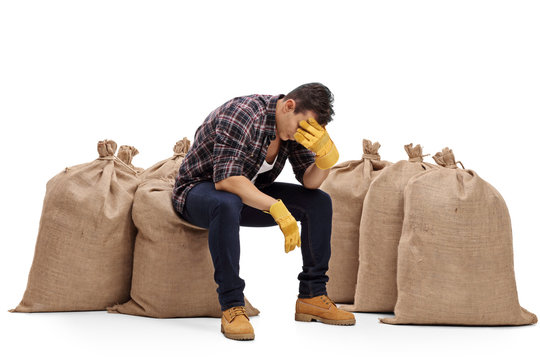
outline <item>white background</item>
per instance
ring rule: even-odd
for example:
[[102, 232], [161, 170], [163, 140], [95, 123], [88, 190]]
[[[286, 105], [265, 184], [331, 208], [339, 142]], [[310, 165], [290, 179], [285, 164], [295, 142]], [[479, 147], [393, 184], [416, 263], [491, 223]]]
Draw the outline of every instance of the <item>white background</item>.
[[[0, 346], [1, 358], [85, 359], [104, 358], [211, 358], [249, 358], [262, 356], [392, 358], [508, 358], [519, 352], [538, 359], [539, 326], [485, 328], [380, 325], [377, 314], [356, 314], [356, 327], [294, 322], [294, 305], [298, 290], [297, 274], [302, 270], [300, 250], [284, 254], [282, 235], [278, 228], [241, 228], [241, 276], [246, 282], [245, 294], [262, 313], [252, 319], [256, 334], [255, 342], [239, 342], [226, 339], [219, 331], [219, 318], [155, 319], [98, 312], [26, 314], [8, 313], [22, 298], [31, 264], [47, 180], [66, 167], [96, 159], [96, 142], [106, 139], [137, 147], [140, 153], [132, 163], [145, 168], [171, 155], [174, 143], [185, 136], [193, 140], [194, 132], [211, 110], [233, 97], [255, 93], [266, 94], [286, 93], [304, 83], [316, 81], [326, 84], [335, 95], [335, 120], [326, 127], [341, 153], [340, 162], [362, 157], [362, 138], [381, 142], [381, 157], [394, 162], [406, 158], [402, 145], [420, 143], [432, 155], [448, 145], [463, 163], [497, 188], [506, 200], [513, 223], [515, 271], [521, 305], [536, 314], [540, 313], [538, 204], [540, 200], [537, 138], [540, 113], [540, 4], [535, 1], [300, 1], [16, 1], [0, 1], [0, 104], [2, 173], [0, 190], [1, 252]], [[277, 180], [296, 183], [289, 164]]]

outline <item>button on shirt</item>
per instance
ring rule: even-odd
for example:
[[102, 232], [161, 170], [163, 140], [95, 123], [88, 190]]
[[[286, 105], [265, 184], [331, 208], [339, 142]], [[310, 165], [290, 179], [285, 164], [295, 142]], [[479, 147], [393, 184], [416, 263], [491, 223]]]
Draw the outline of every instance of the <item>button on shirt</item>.
[[277, 101], [286, 95], [266, 95], [254, 94], [234, 98], [226, 102], [211, 112], [195, 132], [194, 140], [184, 159], [177, 175], [173, 191], [172, 200], [174, 208], [178, 213], [182, 214], [187, 194], [192, 187], [203, 181], [212, 181], [216, 183], [228, 177], [242, 175], [253, 181], [255, 186], [261, 189], [273, 183], [282, 170], [288, 158], [296, 178], [303, 186], [303, 176], [305, 171], [315, 160], [315, 154], [294, 140], [282, 141], [273, 166], [270, 170], [259, 172], [264, 163], [270, 142], [276, 138], [276, 121], [275, 117]]

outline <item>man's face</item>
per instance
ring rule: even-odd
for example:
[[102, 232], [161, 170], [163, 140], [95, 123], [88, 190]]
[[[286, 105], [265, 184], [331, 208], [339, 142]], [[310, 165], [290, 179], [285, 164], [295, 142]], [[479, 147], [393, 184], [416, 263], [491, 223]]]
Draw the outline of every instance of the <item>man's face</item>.
[[299, 127], [302, 120], [308, 120], [308, 118], [312, 117], [316, 119], [315, 113], [311, 111], [306, 111], [305, 113], [301, 113], [295, 114], [292, 112], [288, 113], [283, 124], [284, 125], [282, 129], [280, 129], [279, 137], [283, 140], [295, 140], [294, 135]]

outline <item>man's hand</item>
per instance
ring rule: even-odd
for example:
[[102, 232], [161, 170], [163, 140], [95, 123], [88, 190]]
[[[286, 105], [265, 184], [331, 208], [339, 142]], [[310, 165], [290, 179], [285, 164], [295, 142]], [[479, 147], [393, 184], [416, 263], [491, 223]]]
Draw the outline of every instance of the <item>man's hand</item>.
[[296, 220], [288, 210], [280, 198], [278, 201], [272, 205], [268, 211], [263, 210], [263, 212], [270, 214], [274, 219], [279, 226], [285, 237], [285, 252], [287, 253], [292, 250], [294, 250], [296, 246], [301, 247], [301, 241], [297, 224]]
[[325, 128], [318, 124], [314, 118], [309, 118], [308, 121], [302, 120], [300, 123], [300, 127], [294, 135], [295, 140], [316, 154], [315, 165], [323, 170], [331, 168], [338, 160], [339, 154], [335, 145], [329, 136]]

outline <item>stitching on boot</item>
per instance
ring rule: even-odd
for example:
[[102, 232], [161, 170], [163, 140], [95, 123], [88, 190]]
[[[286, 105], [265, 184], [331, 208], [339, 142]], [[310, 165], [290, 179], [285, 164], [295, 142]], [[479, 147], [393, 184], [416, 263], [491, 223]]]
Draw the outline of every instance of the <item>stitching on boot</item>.
[[327, 308], [326, 308], [316, 305], [304, 302], [305, 301], [298, 301], [301, 302], [303, 304], [313, 307], [317, 308], [322, 309], [330, 310], [331, 308], [331, 306]]

